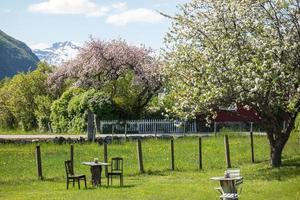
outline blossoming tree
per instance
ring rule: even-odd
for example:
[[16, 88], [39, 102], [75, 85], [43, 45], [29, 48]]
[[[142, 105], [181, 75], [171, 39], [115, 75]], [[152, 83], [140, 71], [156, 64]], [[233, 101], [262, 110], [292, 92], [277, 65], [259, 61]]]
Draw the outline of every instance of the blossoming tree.
[[[153, 95], [157, 92], [161, 85], [161, 79], [158, 73], [158, 63], [156, 59], [153, 55], [153, 51], [144, 47], [139, 47], [127, 44], [126, 42], [121, 40], [103, 41], [97, 40], [92, 38], [81, 50], [78, 56], [74, 59], [57, 68], [49, 77], [48, 82], [59, 91], [67, 80], [72, 82], [74, 86], [85, 88], [92, 88], [110, 93], [112, 99], [122, 93], [132, 99], [132, 112], [137, 114], [137, 116], [141, 113], [143, 109], [151, 99]], [[121, 90], [127, 89], [127, 92], [121, 91]]]
[[300, 6], [300, 2], [295, 0], [263, 0], [259, 1], [247, 0], [226, 0], [222, 1], [212, 0], [195, 0], [190, 3], [182, 5], [179, 13], [172, 17], [172, 26], [166, 37], [166, 43], [165, 56], [167, 64], [165, 70], [171, 85], [172, 89], [176, 91], [176, 103], [171, 112], [187, 117], [196, 113], [214, 113], [221, 106], [227, 106], [233, 103], [254, 109], [261, 119], [261, 123], [267, 133], [270, 146], [270, 162], [273, 167], [281, 166], [281, 157], [283, 149], [294, 127], [294, 122], [300, 107]]

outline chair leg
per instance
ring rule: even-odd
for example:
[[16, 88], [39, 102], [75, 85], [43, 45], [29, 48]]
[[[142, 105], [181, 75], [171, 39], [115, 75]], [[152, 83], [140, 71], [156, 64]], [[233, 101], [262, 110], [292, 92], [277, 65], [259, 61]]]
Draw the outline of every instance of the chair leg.
[[111, 185], [113, 185], [113, 175], [111, 175]]
[[84, 177], [85, 187], [85, 189], [87, 189], [86, 178], [87, 177]]
[[69, 179], [67, 177], [67, 190], [69, 187]]
[[80, 190], [80, 179], [78, 179], [78, 187]]
[[109, 186], [109, 175], [107, 175], [107, 186]]
[[73, 179], [73, 188], [75, 185], [75, 179]]
[[123, 186], [123, 173], [120, 178], [121, 180], [121, 186]]

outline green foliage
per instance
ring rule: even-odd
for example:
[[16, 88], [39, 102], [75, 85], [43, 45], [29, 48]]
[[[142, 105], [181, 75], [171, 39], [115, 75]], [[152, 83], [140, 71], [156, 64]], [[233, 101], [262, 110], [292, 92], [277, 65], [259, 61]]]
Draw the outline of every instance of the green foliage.
[[18, 127], [18, 126], [24, 130], [31, 130], [38, 127], [38, 120], [36, 116], [36, 112], [38, 109], [36, 98], [49, 94], [46, 83], [47, 78], [48, 74], [52, 69], [44, 63], [40, 63], [35, 71], [26, 73], [21, 73], [15, 76], [10, 80], [5, 82], [0, 90], [0, 103], [1, 121], [5, 123], [2, 124], [7, 127]]
[[35, 111], [35, 115], [38, 122], [38, 127], [43, 131], [49, 131], [50, 127], [50, 122], [51, 106], [53, 101], [51, 97], [44, 95], [42, 96], [37, 96], [35, 99], [35, 103], [37, 106]]
[[52, 106], [51, 107], [51, 116], [50, 116], [52, 124], [54, 131], [59, 132], [67, 132], [69, 127], [69, 121], [70, 121], [68, 112], [67, 108], [68, 108], [69, 103], [73, 97], [80, 94], [84, 92], [84, 90], [83, 89], [75, 88], [70, 88], [70, 89], [63, 93], [61, 97], [53, 102]]
[[135, 83], [135, 75], [133, 71], [132, 70], [128, 70], [127, 72], [121, 75], [118, 79], [110, 81], [104, 88], [104, 91], [106, 91], [110, 94], [113, 101], [116, 106], [119, 110], [119, 117], [117, 118], [126, 119], [134, 119], [139, 118], [142, 114], [144, 106], [140, 105], [143, 104], [146, 100], [148, 104], [148, 100], [147, 100], [143, 98], [147, 98], [147, 95], [145, 95], [139, 96], [143, 89], [143, 86]]
[[294, 132], [299, 135], [300, 138], [300, 114], [298, 113], [295, 123], [295, 127]]
[[82, 89], [78, 88], [70, 88], [57, 100], [53, 102], [51, 116], [52, 126], [56, 132], [83, 132], [86, 130], [87, 116], [87, 111], [90, 110], [95, 113], [98, 119], [111, 119], [115, 118], [115, 112], [114, 107], [111, 102], [110, 97], [106, 94], [102, 92], [97, 92], [94, 88], [86, 91]]

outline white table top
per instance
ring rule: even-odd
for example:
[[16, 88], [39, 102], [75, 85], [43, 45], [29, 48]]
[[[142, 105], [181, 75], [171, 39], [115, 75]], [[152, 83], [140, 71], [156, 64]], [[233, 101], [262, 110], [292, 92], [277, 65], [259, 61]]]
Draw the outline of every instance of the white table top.
[[110, 164], [111, 163], [99, 162], [83, 162], [80, 164], [91, 166], [109, 166]]
[[210, 178], [210, 180], [219, 181], [229, 181], [242, 179], [244, 177], [238, 176], [236, 177], [214, 177]]

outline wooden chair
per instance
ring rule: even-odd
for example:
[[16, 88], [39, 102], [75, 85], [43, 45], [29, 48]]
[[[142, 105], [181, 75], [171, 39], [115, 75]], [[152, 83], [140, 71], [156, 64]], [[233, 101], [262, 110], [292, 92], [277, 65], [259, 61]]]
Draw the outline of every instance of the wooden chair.
[[65, 168], [67, 176], [67, 190], [69, 187], [69, 181], [72, 180], [73, 182], [73, 188], [75, 184], [75, 181], [79, 182], [78, 183], [78, 187], [80, 190], [80, 180], [84, 180], [85, 186], [86, 189], [87, 187], [86, 180], [86, 176], [84, 175], [75, 175], [74, 172], [71, 160], [67, 160], [66, 162], [65, 160]]
[[107, 173], [107, 185], [109, 185], [109, 179], [111, 179], [111, 186], [112, 184], [113, 176], [119, 176], [120, 178], [120, 186], [123, 186], [123, 158], [119, 157], [115, 157], [111, 159], [111, 171]]
[[226, 171], [229, 175], [229, 177], [239, 177], [240, 175], [240, 169], [227, 169]]
[[[239, 195], [240, 193], [241, 195], [242, 189], [241, 185], [243, 182], [243, 177], [239, 178], [241, 179], [236, 180], [234, 184], [235, 189]], [[240, 177], [240, 169], [227, 169], [228, 174], [229, 172], [229, 177]]]

